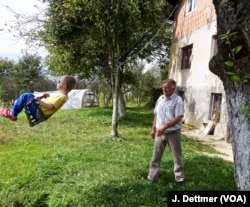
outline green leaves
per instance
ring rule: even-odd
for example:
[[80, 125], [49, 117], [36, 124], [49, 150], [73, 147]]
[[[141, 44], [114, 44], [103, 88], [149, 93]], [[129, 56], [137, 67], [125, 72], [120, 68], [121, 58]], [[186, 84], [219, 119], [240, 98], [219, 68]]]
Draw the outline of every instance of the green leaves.
[[228, 75], [229, 75], [232, 81], [236, 82], [240, 81], [240, 78], [236, 73], [232, 72], [224, 72]]
[[229, 67], [233, 67], [234, 66], [234, 62], [230, 60], [228, 61], [227, 62], [226, 60], [225, 65]]
[[219, 35], [219, 37], [227, 46], [228, 44], [229, 53], [228, 58], [229, 59], [224, 62], [226, 66], [232, 69], [234, 71], [226, 71], [225, 73], [230, 76], [230, 79], [235, 82], [237, 82], [241, 81], [244, 83], [248, 83], [250, 79], [250, 74], [247, 74], [242, 77], [240, 77], [240, 68], [237, 67], [235, 63], [236, 63], [236, 55], [240, 53], [241, 52], [243, 47], [242, 45], [238, 45], [232, 48], [232, 43], [230, 39], [231, 38], [239, 33], [235, 32], [231, 32], [230, 30], [226, 30], [228, 31], [224, 34]]
[[242, 45], [238, 45], [240, 46], [237, 46], [234, 48], [232, 50], [234, 54], [234, 55], [238, 53], [242, 50]]
[[[167, 50], [169, 43], [166, 39], [166, 31], [157, 32], [164, 22], [166, 9], [164, 0], [149, 0], [127, 1], [106, 1], [98, 0], [94, 1], [78, 0], [66, 0], [58, 2], [57, 0], [50, 0], [47, 12], [47, 21], [44, 28], [43, 39], [45, 42], [48, 50], [51, 54], [48, 58], [48, 63], [51, 68], [56, 71], [66, 72], [69, 67], [77, 73], [88, 74], [95, 73], [97, 67], [99, 70], [104, 67], [117, 66], [118, 59], [122, 52], [126, 50], [130, 52], [130, 57], [133, 61], [139, 56], [142, 58], [151, 57], [154, 53]], [[158, 33], [154, 39], [154, 44], [147, 48], [144, 47], [156, 33]], [[64, 55], [64, 59], [59, 57]], [[66, 57], [63, 53], [67, 53]], [[62, 67], [64, 65], [68, 67]]]
[[250, 79], [250, 74], [247, 74], [243, 76], [243, 81], [244, 83], [248, 83], [248, 82]]
[[250, 113], [250, 104], [247, 102], [243, 102], [245, 103], [241, 103], [240, 106], [240, 107], [242, 111], [245, 116], [249, 117]]
[[229, 39], [230, 39], [230, 37], [234, 36], [238, 33], [236, 32], [231, 32], [230, 28], [229, 30], [227, 30], [225, 34], [223, 34], [219, 35], [219, 37], [220, 39], [225, 41], [225, 45], [226, 44], [230, 45], [231, 43]]

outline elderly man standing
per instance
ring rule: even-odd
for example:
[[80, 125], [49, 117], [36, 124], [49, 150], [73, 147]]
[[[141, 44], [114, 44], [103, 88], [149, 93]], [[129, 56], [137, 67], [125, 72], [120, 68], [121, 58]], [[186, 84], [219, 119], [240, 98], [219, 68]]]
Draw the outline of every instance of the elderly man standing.
[[163, 82], [162, 88], [163, 94], [158, 99], [154, 111], [154, 117], [151, 135], [154, 140], [154, 148], [149, 170], [148, 180], [155, 181], [159, 179], [159, 173], [162, 156], [164, 152], [166, 145], [168, 144], [171, 150], [173, 156], [174, 166], [174, 171], [175, 179], [178, 184], [184, 184], [184, 166], [182, 157], [181, 140], [181, 135], [180, 131], [182, 126], [182, 120], [184, 113], [184, 107], [182, 98], [175, 93], [176, 85], [176, 81], [172, 79], [168, 79]]

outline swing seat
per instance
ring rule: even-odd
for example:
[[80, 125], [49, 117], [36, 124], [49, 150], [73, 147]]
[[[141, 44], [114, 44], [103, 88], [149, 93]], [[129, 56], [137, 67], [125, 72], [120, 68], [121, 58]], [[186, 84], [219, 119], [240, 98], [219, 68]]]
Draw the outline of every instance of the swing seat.
[[25, 113], [30, 127], [32, 127], [48, 119], [50, 117], [46, 117], [39, 108], [37, 108], [36, 117], [33, 116], [28, 108], [29, 107], [25, 107]]
[[[48, 116], [46, 117], [38, 106], [40, 104], [37, 104], [36, 99], [34, 99], [32, 100], [24, 106], [24, 111], [25, 113], [30, 127], [32, 127], [48, 119], [51, 116]], [[36, 116], [37, 117], [34, 117], [29, 109], [29, 105], [31, 105], [32, 104], [37, 105]], [[46, 98], [45, 96], [41, 96], [40, 98]]]

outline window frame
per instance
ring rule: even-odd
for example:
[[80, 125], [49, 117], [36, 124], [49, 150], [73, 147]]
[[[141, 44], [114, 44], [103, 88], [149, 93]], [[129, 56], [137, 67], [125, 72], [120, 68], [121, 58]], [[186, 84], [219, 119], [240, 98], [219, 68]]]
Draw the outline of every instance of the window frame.
[[220, 111], [221, 111], [222, 97], [222, 93], [211, 93], [210, 108], [208, 120], [212, 120], [214, 113], [215, 109], [218, 108], [219, 110]]
[[218, 50], [217, 41], [217, 37], [218, 39], [217, 35], [213, 35], [212, 38], [211, 42], [210, 57], [211, 58], [217, 54]]
[[187, 0], [186, 3], [186, 13], [189, 14], [190, 13], [196, 9], [197, 9], [198, 5], [198, 0]]
[[189, 44], [191, 45], [188, 45], [184, 47], [181, 48], [182, 53], [181, 58], [181, 69], [190, 69], [191, 67], [192, 58], [193, 44]]

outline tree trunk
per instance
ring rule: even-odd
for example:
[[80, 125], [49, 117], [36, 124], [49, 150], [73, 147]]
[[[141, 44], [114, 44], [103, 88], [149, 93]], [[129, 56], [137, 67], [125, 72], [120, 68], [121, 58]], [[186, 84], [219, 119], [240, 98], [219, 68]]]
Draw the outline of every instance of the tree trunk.
[[229, 114], [229, 118], [230, 134], [232, 138], [232, 146], [234, 158], [235, 170], [235, 180], [239, 190], [250, 190], [250, 181], [249, 183], [250, 175], [250, 135], [249, 137], [250, 131], [250, 119], [246, 117], [242, 111], [242, 103], [245, 103], [246, 99], [244, 94], [240, 92], [240, 88], [238, 88], [238, 91], [227, 91], [227, 102]]
[[120, 88], [121, 74], [122, 72], [120, 68], [119, 67], [116, 71], [115, 79], [114, 83], [115, 82], [113, 97], [113, 106], [112, 123], [112, 128], [111, 135], [114, 137], [118, 137], [118, 99]]
[[119, 116], [122, 120], [123, 119], [126, 117], [126, 106], [123, 92], [122, 91], [120, 86], [120, 89], [118, 97], [118, 108]]
[[[250, 113], [249, 109], [250, 97], [250, 85], [249, 80], [244, 77], [245, 75], [250, 74], [250, 17], [249, 13], [250, 5], [250, 1], [248, 0], [235, 1], [229, 0], [213, 0], [217, 17], [217, 35], [226, 34], [227, 31], [237, 31], [236, 35], [230, 36], [229, 45], [218, 38], [218, 53], [209, 61], [209, 67], [212, 72], [220, 77], [224, 85], [228, 110], [230, 134], [233, 152], [235, 169], [235, 181], [239, 190], [250, 190], [250, 121]], [[242, 50], [238, 53], [233, 55], [229, 55], [232, 48], [242, 45]], [[227, 72], [233, 73], [239, 80], [237, 81], [228, 75]], [[226, 66], [225, 62], [229, 60], [233, 62], [234, 66]]]

